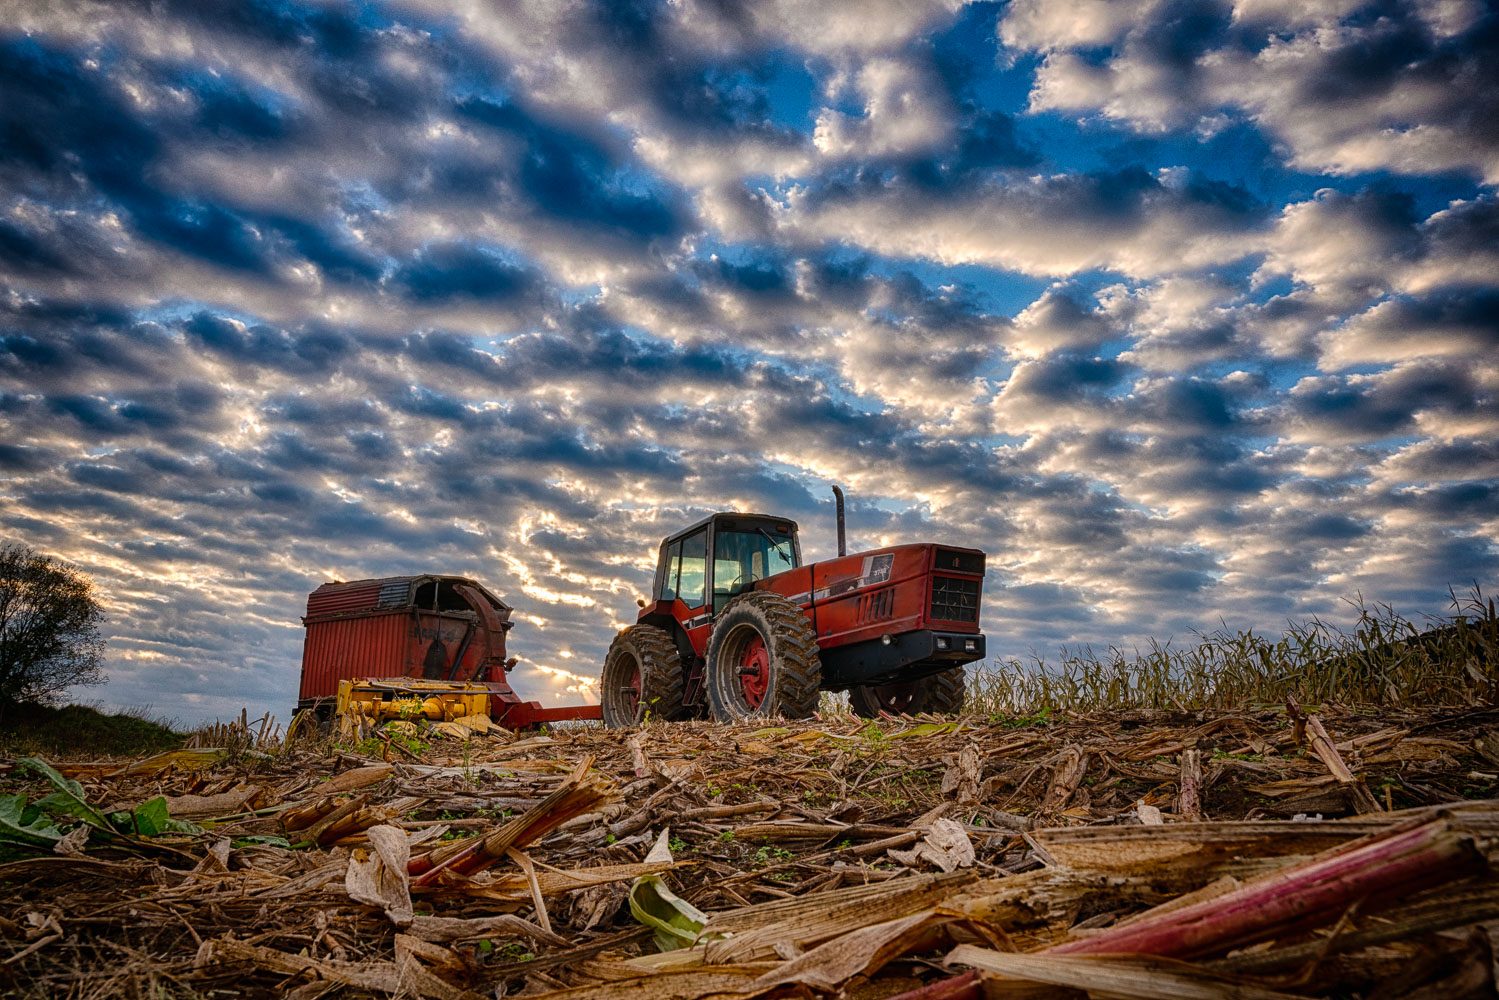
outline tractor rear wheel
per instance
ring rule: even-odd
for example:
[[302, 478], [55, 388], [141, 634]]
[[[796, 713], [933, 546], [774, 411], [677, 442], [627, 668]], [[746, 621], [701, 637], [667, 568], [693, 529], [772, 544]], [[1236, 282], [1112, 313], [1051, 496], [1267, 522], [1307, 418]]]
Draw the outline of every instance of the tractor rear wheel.
[[751, 591], [733, 599], [719, 616], [710, 636], [706, 657], [706, 684], [709, 704], [714, 720], [724, 722], [779, 716], [790, 719], [810, 717], [817, 707], [822, 672], [815, 635], [803, 609], [782, 595], [767, 591]]
[[963, 667], [955, 667], [936, 674], [908, 681], [877, 685], [856, 686], [850, 689], [850, 706], [857, 715], [867, 718], [877, 718], [882, 712], [892, 715], [901, 715], [926, 713], [956, 715], [965, 707], [966, 675]]
[[673, 721], [686, 717], [690, 711], [682, 706], [683, 682], [679, 651], [668, 632], [653, 626], [636, 624], [618, 632], [606, 656], [601, 678], [601, 706], [604, 722], [608, 728], [624, 728], [638, 725], [649, 718]]

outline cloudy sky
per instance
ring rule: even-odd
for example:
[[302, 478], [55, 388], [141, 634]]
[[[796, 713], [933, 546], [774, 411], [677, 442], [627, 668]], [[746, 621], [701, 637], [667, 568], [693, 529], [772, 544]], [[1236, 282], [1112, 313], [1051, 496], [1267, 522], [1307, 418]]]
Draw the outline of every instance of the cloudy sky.
[[320, 582], [435, 570], [477, 576], [518, 607], [516, 686], [529, 697], [576, 702], [648, 584], [657, 539], [714, 508], [772, 510], [800, 520], [809, 558], [832, 551], [831, 481], [849, 489], [852, 545], [948, 539], [990, 553], [984, 622], [992, 653], [1053, 655], [1062, 643], [1114, 644], [1325, 613], [1343, 621], [1355, 593], [1411, 612], [1443, 610], [1448, 586], [1495, 581], [1499, 550], [1499, 11], [1475, 0], [1202, 0], [1016, 0], [1012, 3], [687, 0], [638, 5], [560, 0], [301, 5], [270, 0], [159, 0], [141, 4], [0, 0], [0, 535], [70, 559], [95, 577], [109, 606], [109, 685], [87, 696], [195, 721], [248, 708], [285, 714], [295, 695], [305, 594]]

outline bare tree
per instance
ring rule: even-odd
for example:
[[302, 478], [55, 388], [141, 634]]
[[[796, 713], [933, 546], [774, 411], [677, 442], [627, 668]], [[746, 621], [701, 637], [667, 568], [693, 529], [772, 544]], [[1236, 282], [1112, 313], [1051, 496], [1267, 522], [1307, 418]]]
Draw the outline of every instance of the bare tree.
[[10, 705], [22, 702], [50, 702], [71, 686], [100, 684], [106, 681], [100, 666], [105, 642], [99, 631], [105, 617], [90, 578], [74, 568], [19, 543], [0, 543], [0, 714]]

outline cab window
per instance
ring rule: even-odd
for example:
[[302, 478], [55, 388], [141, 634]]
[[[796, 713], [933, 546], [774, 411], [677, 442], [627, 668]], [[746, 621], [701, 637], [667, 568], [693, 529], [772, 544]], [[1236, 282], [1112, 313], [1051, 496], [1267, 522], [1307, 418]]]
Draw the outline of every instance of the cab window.
[[714, 610], [719, 612], [729, 599], [749, 589], [755, 581], [796, 568], [797, 562], [791, 537], [762, 530], [749, 531], [729, 530], [716, 533], [713, 584]]
[[689, 608], [696, 608], [706, 604], [706, 578], [707, 574], [706, 557], [707, 553], [706, 546], [707, 531], [705, 529], [684, 539], [681, 544], [680, 572], [677, 595]]
[[664, 558], [665, 562], [665, 570], [662, 580], [659, 598], [664, 601], [673, 601], [677, 595], [677, 582], [681, 561], [682, 540], [678, 540], [668, 547]]

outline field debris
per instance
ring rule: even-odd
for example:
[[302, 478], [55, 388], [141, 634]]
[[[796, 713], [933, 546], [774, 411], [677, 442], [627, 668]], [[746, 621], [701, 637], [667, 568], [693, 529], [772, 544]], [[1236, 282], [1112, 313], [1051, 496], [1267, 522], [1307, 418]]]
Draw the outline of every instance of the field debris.
[[150, 996], [693, 997], [1068, 997], [1090, 993], [1142, 997], [1493, 996], [1493, 933], [1499, 918], [1499, 710], [1316, 710], [1287, 707], [1241, 712], [1123, 712], [983, 720], [828, 718], [770, 725], [667, 724], [620, 732], [580, 725], [537, 736], [463, 722], [364, 735], [356, 742], [256, 739], [126, 761], [0, 761], [0, 991], [19, 996]]

